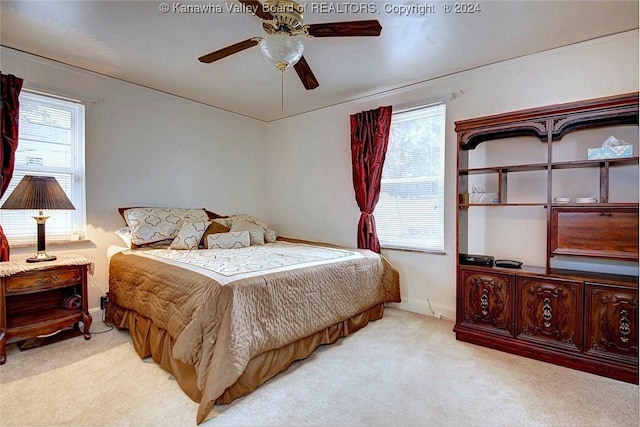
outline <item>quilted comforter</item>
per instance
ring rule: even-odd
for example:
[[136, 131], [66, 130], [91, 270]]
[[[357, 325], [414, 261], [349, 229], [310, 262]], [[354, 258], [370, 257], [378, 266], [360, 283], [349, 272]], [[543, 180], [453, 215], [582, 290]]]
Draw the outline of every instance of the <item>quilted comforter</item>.
[[[236, 275], [209, 271], [201, 264], [189, 266], [189, 261], [172, 259], [159, 253], [127, 251], [114, 255], [110, 260], [109, 299], [121, 307], [132, 310], [154, 321], [158, 327], [168, 331], [174, 341], [173, 357], [195, 367], [197, 386], [203, 392], [196, 422], [201, 422], [209, 415], [218, 397], [236, 381], [252, 358], [272, 349], [276, 349], [364, 311], [377, 304], [400, 301], [398, 273], [382, 256], [366, 250], [350, 250], [346, 256], [343, 249], [336, 259], [317, 262], [303, 261], [269, 269], [264, 272], [244, 270]], [[192, 251], [199, 254], [209, 252], [215, 258], [223, 257], [222, 252], [208, 251]], [[284, 248], [292, 243], [277, 242], [272, 246]]]

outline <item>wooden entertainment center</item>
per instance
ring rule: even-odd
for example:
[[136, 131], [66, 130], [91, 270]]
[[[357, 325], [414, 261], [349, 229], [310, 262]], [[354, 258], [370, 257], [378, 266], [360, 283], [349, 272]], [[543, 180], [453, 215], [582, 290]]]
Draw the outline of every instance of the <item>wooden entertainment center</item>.
[[[586, 150], [575, 149], [573, 159], [557, 155], [556, 151], [571, 132], [581, 138], [599, 129], [615, 129], [638, 126], [638, 92], [621, 95], [531, 109], [455, 122], [458, 139], [458, 165], [457, 248], [458, 256], [484, 250], [478, 224], [471, 224], [471, 210], [482, 210], [484, 217], [504, 216], [497, 211], [524, 209], [533, 210], [546, 219], [546, 265], [506, 268], [458, 263], [457, 278], [456, 337], [460, 340], [628, 382], [638, 383], [638, 178], [638, 156], [588, 160]], [[470, 166], [470, 157], [480, 145], [497, 144], [496, 140], [509, 143], [511, 149], [529, 144], [541, 154], [531, 162], [503, 157], [498, 165]], [[591, 203], [575, 203], [581, 199], [561, 197], [561, 180], [571, 181], [566, 175], [580, 171], [596, 175], [595, 201]], [[490, 186], [495, 198], [473, 200], [470, 195], [474, 178]], [[515, 193], [508, 184], [524, 174], [531, 179]], [[634, 197], [620, 201], [618, 186], [631, 186]], [[509, 239], [508, 232], [482, 235], [483, 239]], [[562, 265], [573, 264], [589, 267], [567, 269]], [[527, 187], [538, 194], [527, 200]], [[623, 265], [623, 273], [615, 272], [618, 265]], [[600, 141], [588, 141], [598, 147]], [[526, 240], [515, 244], [527, 245]], [[583, 174], [573, 180], [581, 181]]]

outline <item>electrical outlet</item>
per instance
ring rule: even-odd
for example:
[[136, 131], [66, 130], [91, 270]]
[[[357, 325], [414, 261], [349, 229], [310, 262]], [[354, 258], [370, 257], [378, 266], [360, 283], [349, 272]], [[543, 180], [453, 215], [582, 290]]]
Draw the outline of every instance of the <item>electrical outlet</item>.
[[101, 296], [100, 299], [100, 306], [101, 310], [105, 310], [108, 302], [108, 297], [106, 296]]

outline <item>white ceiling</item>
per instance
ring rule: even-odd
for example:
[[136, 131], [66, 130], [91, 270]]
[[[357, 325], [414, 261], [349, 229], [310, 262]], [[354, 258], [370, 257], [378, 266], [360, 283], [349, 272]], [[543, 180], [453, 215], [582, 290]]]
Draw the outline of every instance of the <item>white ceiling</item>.
[[[15, 1], [1, 0], [0, 4], [2, 45], [173, 94], [264, 121], [270, 121], [432, 79], [441, 76], [504, 60], [638, 28], [638, 1], [478, 1], [479, 9], [473, 13], [444, 13], [441, 1], [354, 2], [306, 2], [305, 24], [378, 18], [383, 28], [380, 37], [323, 38], [305, 39], [305, 57], [320, 84], [316, 90], [306, 91], [292, 69], [282, 74], [262, 58], [259, 47], [254, 47], [211, 64], [203, 64], [196, 60], [199, 56], [249, 38], [264, 35], [259, 19], [248, 13], [228, 11], [228, 7], [240, 5], [237, 1], [166, 1], [171, 12], [161, 13], [160, 1]], [[429, 5], [432, 13], [404, 16], [389, 10], [390, 5]], [[173, 11], [174, 5], [194, 5], [222, 7], [222, 13], [179, 13]], [[378, 13], [351, 13], [347, 11], [356, 8], [374, 8]], [[311, 10], [318, 7], [342, 9], [333, 12]]]

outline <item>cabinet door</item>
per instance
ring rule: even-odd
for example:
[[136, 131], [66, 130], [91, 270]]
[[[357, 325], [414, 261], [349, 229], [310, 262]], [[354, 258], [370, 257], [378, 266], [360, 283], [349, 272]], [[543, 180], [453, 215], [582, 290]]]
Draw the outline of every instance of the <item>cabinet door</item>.
[[578, 352], [582, 350], [582, 316], [583, 286], [582, 282], [552, 279], [544, 277], [518, 277], [517, 283], [518, 295], [516, 324], [517, 330], [517, 338], [548, 347]]
[[469, 327], [482, 329], [496, 334], [513, 336], [513, 315], [514, 275], [504, 274], [481, 270], [476, 270], [465, 268], [459, 268], [459, 289], [461, 293], [458, 297], [461, 302], [459, 322]]
[[638, 366], [638, 289], [618, 287], [589, 283], [586, 288], [587, 296], [586, 317], [586, 353], [592, 356], [617, 361]]
[[551, 241], [550, 250], [551, 254], [589, 256], [621, 259], [638, 260], [638, 208], [598, 207], [553, 207], [552, 211], [551, 226]]

